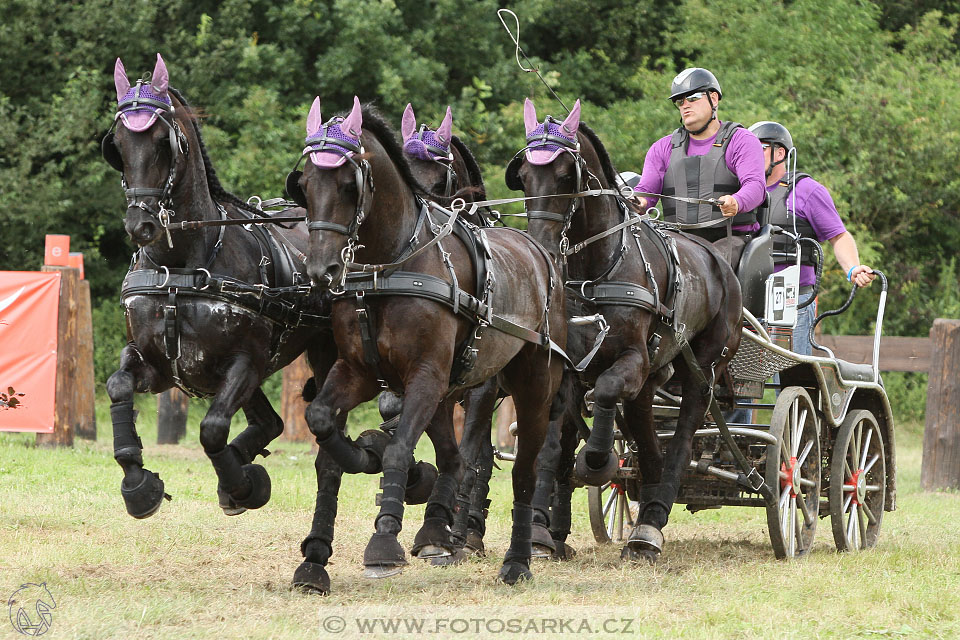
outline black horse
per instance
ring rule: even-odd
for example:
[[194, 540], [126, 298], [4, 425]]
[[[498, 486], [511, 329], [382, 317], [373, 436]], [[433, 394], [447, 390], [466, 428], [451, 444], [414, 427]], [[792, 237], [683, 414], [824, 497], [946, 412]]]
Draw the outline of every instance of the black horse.
[[[712, 391], [711, 375], [719, 375], [737, 349], [740, 338], [741, 296], [739, 284], [729, 264], [707, 243], [679, 233], [658, 231], [645, 221], [637, 225], [612, 189], [617, 173], [598, 137], [580, 121], [580, 101], [562, 123], [549, 117], [539, 124], [533, 103], [527, 100], [523, 111], [528, 145], [511, 163], [506, 172], [507, 185], [530, 196], [573, 194], [589, 189], [607, 189], [606, 196], [586, 198], [547, 198], [530, 200], [528, 231], [551, 251], [564, 270], [567, 287], [584, 305], [602, 311], [611, 331], [582, 377], [595, 391], [593, 431], [576, 461], [576, 472], [587, 484], [600, 485], [612, 478], [619, 461], [611, 451], [617, 404], [623, 402], [625, 433], [635, 447], [643, 483], [640, 493], [640, 516], [624, 550], [624, 557], [656, 561], [663, 547], [662, 530], [678, 493], [680, 480], [690, 460], [693, 433], [703, 422]], [[651, 411], [655, 389], [666, 381], [673, 369], [683, 391], [676, 432], [662, 456]], [[569, 350], [583, 349], [588, 338], [572, 326], [567, 340]]]
[[[430, 543], [415, 546], [412, 552], [419, 557], [428, 558], [437, 566], [460, 562], [464, 556], [464, 551], [484, 555], [483, 541], [490, 480], [492, 474], [494, 455], [490, 437], [491, 419], [499, 394], [499, 388], [494, 377], [479, 386], [463, 392], [464, 420], [462, 437], [459, 444], [466, 471], [457, 495], [457, 508], [449, 543], [441, 546]], [[486, 192], [479, 164], [464, 142], [452, 133], [453, 115], [449, 105], [439, 127], [434, 130], [423, 123], [418, 127], [412, 104], [407, 104], [400, 123], [404, 154], [414, 180], [434, 194], [450, 199], [455, 194], [469, 203], [486, 199]], [[477, 226], [489, 226], [489, 220], [483, 208], [464, 213], [463, 219]], [[401, 407], [390, 391], [381, 394], [381, 409], [388, 403], [398, 416]], [[433, 526], [446, 527], [445, 518], [433, 520]]]
[[[318, 98], [308, 115], [304, 172], [292, 172], [287, 181], [288, 192], [307, 204], [311, 240], [308, 271], [315, 286], [333, 288], [332, 324], [340, 356], [307, 412], [307, 422], [319, 441], [330, 443], [331, 450], [341, 451], [344, 442], [332, 443], [339, 434], [339, 418], [355, 406], [375, 396], [382, 383], [405, 395], [398, 427], [382, 455], [383, 489], [376, 529], [364, 554], [364, 566], [380, 575], [398, 571], [407, 561], [397, 538], [402, 523], [404, 487], [411, 451], [425, 428], [433, 437], [441, 473], [426, 511], [453, 521], [446, 507], [462, 476], [462, 463], [452, 431], [452, 409], [457, 393], [499, 374], [499, 385], [515, 397], [518, 414], [518, 450], [513, 472], [514, 499], [512, 539], [499, 577], [508, 584], [529, 576], [531, 508], [535, 459], [542, 443], [562, 370], [560, 357], [550, 355], [550, 339], [563, 346], [565, 339], [562, 287], [554, 286], [560, 277], [546, 252], [525, 234], [506, 227], [470, 229], [454, 224], [455, 211], [448, 215], [420, 199], [427, 192], [413, 178], [392, 130], [377, 113], [356, 100], [349, 116], [322, 124]], [[305, 560], [294, 576], [294, 584], [326, 593], [330, 582], [324, 566], [329, 558], [337, 483], [331, 482], [329, 496], [316, 512], [312, 531], [303, 545]], [[339, 477], [339, 468], [322, 448], [318, 456], [318, 470]], [[358, 457], [370, 459], [369, 448], [354, 446]]]
[[[139, 247], [124, 281], [122, 291], [129, 342], [122, 352], [120, 368], [108, 380], [116, 459], [125, 473], [120, 487], [129, 514], [140, 519], [156, 513], [166, 493], [159, 476], [143, 467], [142, 446], [135, 428], [134, 393], [159, 393], [176, 385], [191, 395], [213, 398], [201, 425], [200, 440], [218, 475], [220, 504], [228, 516], [265, 505], [270, 496], [270, 480], [265, 468], [251, 462], [283, 430], [283, 424], [259, 386], [263, 380], [307, 350], [308, 360], [321, 381], [337, 356], [329, 327], [329, 303], [319, 296], [303, 294], [308, 289], [304, 261], [309, 238], [304, 224], [282, 229], [229, 224], [253, 221], [264, 214], [227, 192], [221, 185], [207, 155], [196, 118], [184, 98], [169, 85], [167, 68], [159, 54], [151, 80], [131, 86], [119, 58], [114, 71], [119, 107], [113, 129], [101, 144], [105, 160], [121, 173], [127, 201], [125, 231]], [[227, 445], [231, 418], [242, 407], [249, 426]]]

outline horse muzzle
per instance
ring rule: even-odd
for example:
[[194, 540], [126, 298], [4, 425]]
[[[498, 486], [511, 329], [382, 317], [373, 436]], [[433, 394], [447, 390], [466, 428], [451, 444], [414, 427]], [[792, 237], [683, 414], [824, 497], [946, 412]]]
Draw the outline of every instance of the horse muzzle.
[[318, 265], [312, 264], [308, 266], [307, 273], [313, 286], [325, 290], [330, 289], [339, 278], [341, 274], [342, 266], [338, 263], [331, 263], [327, 265]]
[[155, 221], [147, 217], [138, 217], [134, 218], [128, 217], [124, 227], [130, 239], [136, 244], [141, 247], [147, 246], [153, 243], [162, 235], [160, 225]]

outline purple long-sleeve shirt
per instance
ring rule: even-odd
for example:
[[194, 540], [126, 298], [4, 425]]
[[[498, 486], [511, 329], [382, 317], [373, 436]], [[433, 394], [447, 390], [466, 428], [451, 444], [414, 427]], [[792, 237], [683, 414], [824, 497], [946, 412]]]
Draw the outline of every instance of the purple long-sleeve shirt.
[[[796, 199], [797, 217], [805, 219], [811, 224], [818, 241], [823, 242], [831, 239], [846, 231], [829, 191], [823, 185], [812, 178], [808, 177], [798, 181], [796, 185]], [[815, 268], [811, 266], [801, 265], [799, 286], [813, 285], [815, 281]], [[794, 201], [791, 191], [788, 191], [786, 201], [787, 210], [792, 212], [794, 208]], [[775, 272], [787, 268], [787, 263], [775, 266]], [[774, 191], [779, 183], [766, 188], [768, 192]]]
[[[759, 206], [763, 201], [765, 193], [765, 181], [763, 152], [760, 142], [753, 133], [744, 128], [738, 128], [732, 135], [725, 154], [726, 165], [739, 180], [741, 188], [732, 195], [738, 201], [739, 211], [750, 211]], [[635, 189], [640, 192], [661, 193], [664, 177], [667, 170], [671, 153], [670, 134], [654, 142], [646, 154], [641, 179]], [[707, 139], [701, 140], [690, 138], [687, 153], [688, 157], [706, 155], [716, 140], [715, 135]], [[738, 225], [732, 228], [736, 231], [751, 231], [759, 229], [759, 223], [748, 225]]]

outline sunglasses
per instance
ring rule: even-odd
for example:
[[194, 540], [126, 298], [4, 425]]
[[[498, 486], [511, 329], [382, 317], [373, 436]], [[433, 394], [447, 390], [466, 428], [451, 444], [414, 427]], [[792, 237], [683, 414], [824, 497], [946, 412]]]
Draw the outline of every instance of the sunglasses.
[[684, 96], [678, 97], [673, 99], [673, 102], [678, 109], [683, 105], [685, 101], [692, 103], [697, 101], [701, 99], [707, 95], [705, 91], [698, 91]]

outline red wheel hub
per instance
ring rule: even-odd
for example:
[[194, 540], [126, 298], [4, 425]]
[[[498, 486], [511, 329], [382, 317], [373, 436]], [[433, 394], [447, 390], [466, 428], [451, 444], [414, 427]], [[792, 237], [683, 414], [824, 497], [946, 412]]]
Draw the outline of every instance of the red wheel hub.
[[781, 463], [781, 470], [786, 477], [782, 476], [780, 481], [781, 491], [790, 486], [790, 497], [795, 498], [799, 491], [800, 470], [797, 461], [797, 457], [790, 457], [790, 463], [788, 467], [785, 463]]

